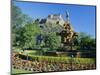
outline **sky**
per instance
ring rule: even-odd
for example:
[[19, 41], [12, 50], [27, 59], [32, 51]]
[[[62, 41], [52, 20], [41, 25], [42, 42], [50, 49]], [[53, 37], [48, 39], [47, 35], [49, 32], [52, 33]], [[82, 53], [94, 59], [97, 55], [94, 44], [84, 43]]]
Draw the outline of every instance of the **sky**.
[[87, 34], [93, 36], [91, 37], [95, 37], [96, 29], [95, 31], [96, 27], [95, 29], [96, 25], [96, 19], [95, 21], [96, 17], [96, 7], [94, 6], [79, 5], [65, 4], [50, 3], [46, 3], [32, 2], [26, 2], [16, 1], [14, 2], [16, 6], [17, 6], [21, 9], [23, 13], [28, 15], [32, 18], [34, 19], [41, 18], [39, 19], [44, 18], [46, 18], [48, 15], [53, 14], [61, 14], [65, 20], [65, 12], [67, 11], [69, 12], [69, 16], [70, 22], [72, 26], [76, 32], [83, 32]]

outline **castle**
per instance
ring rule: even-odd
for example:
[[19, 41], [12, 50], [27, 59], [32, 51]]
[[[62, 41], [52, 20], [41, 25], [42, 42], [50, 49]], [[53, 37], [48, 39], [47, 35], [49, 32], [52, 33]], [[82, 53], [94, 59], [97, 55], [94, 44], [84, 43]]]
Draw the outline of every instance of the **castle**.
[[48, 15], [47, 18], [39, 19], [34, 20], [37, 21], [38, 21], [40, 26], [43, 26], [44, 24], [49, 25], [51, 25], [51, 27], [56, 27], [56, 25], [58, 25], [63, 26], [63, 25], [65, 22], [61, 14], [50, 14], [52, 15]]

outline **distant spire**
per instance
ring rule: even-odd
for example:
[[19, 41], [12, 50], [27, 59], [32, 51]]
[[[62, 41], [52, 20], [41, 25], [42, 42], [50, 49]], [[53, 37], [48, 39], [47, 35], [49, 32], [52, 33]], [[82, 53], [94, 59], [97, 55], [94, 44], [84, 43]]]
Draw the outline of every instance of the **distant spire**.
[[66, 11], [66, 19], [68, 23], [69, 21], [69, 13], [70, 12]]

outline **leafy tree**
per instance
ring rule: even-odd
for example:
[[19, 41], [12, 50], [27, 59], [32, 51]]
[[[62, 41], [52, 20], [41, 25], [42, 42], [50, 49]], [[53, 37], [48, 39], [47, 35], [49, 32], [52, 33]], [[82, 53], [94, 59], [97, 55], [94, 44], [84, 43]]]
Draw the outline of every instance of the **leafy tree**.
[[11, 10], [12, 14], [12, 17], [11, 15], [12, 22], [11, 20], [12, 24], [12, 28], [13, 30], [17, 28], [22, 27], [27, 24], [32, 22], [32, 19], [27, 15], [22, 13], [21, 9], [13, 3], [12, 6], [12, 10], [11, 8], [12, 12]]
[[25, 36], [23, 35], [25, 31], [25, 29], [23, 28], [18, 28], [16, 31], [16, 33], [15, 38], [16, 36], [15, 41], [15, 46], [21, 47], [22, 48], [25, 42]]
[[87, 50], [95, 49], [96, 45], [95, 39], [91, 37], [91, 36], [84, 33], [80, 33], [78, 37], [78, 44], [80, 48], [80, 49]]
[[43, 32], [41, 30], [37, 23], [32, 23], [34, 24], [27, 24], [25, 27], [25, 31], [23, 35], [24, 35], [25, 39], [25, 43], [24, 48], [31, 48], [31, 49], [35, 47], [36, 45], [36, 37], [41, 33]]
[[23, 40], [24, 36], [23, 37], [24, 30], [24, 26], [27, 24], [32, 22], [32, 19], [27, 15], [23, 14], [20, 8], [14, 4], [14, 1], [12, 4], [12, 10], [11, 8], [12, 12], [11, 10], [12, 14], [11, 18], [12, 22], [11, 20], [12, 34], [12, 45], [14, 46], [18, 46], [22, 47], [24, 42], [24, 38]]
[[60, 45], [60, 37], [57, 36], [56, 33], [51, 32], [46, 36], [45, 41], [46, 46], [49, 46], [50, 50], [57, 49]]

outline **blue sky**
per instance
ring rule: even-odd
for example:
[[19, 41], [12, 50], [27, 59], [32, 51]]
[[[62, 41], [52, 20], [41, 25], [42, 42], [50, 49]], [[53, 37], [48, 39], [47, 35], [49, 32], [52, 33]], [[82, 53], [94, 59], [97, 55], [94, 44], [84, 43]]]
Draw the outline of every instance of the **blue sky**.
[[39, 18], [45, 18], [50, 14], [62, 14], [62, 15], [64, 18], [65, 20], [65, 11], [68, 11], [69, 13], [69, 15], [70, 21], [73, 27], [76, 32], [84, 32], [92, 36], [93, 37], [95, 37], [95, 22], [96, 24], [95, 20], [96, 16], [95, 17], [96, 12], [94, 11], [96, 11], [96, 7], [94, 6], [82, 6], [78, 5], [62, 4], [57, 4], [45, 3], [29, 2], [17, 2], [19, 1], [15, 2], [15, 5], [19, 7], [22, 11], [23, 13], [28, 15], [32, 18], [34, 19]]

